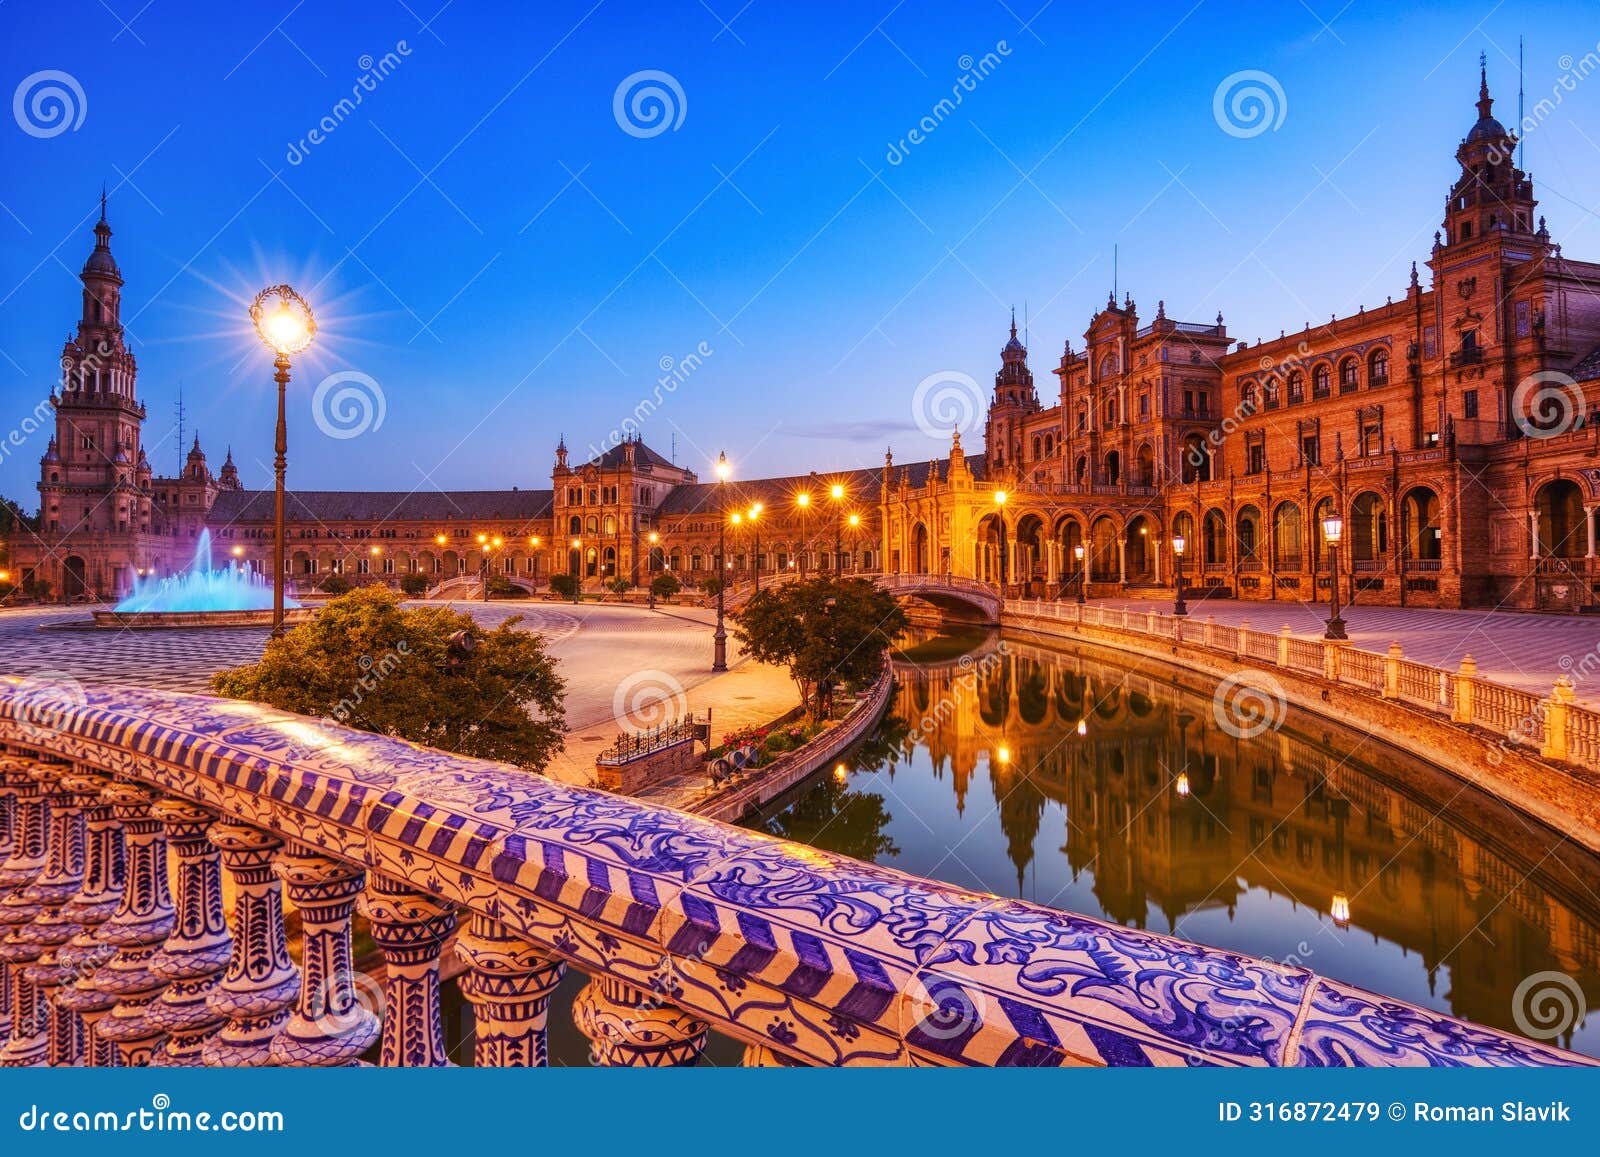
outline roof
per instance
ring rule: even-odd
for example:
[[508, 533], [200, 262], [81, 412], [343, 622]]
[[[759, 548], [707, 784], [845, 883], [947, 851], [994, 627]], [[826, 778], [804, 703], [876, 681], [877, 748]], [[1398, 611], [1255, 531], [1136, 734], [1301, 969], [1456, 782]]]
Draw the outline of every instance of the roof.
[[[286, 495], [286, 517], [301, 522], [390, 521], [436, 522], [470, 520], [528, 520], [551, 517], [553, 491], [512, 489], [487, 491], [289, 491]], [[272, 520], [274, 513], [274, 492], [267, 490], [240, 490], [219, 492], [206, 521], [213, 525]]]
[[586, 463], [580, 469], [591, 465], [603, 469], [616, 469], [624, 464], [625, 446], [631, 444], [634, 451], [636, 465], [645, 465], [677, 470], [686, 469], [676, 465], [642, 442], [643, 441], [614, 445]]
[[1575, 380], [1580, 382], [1600, 378], [1600, 346], [1597, 346], [1575, 364], [1571, 371], [1571, 375]]

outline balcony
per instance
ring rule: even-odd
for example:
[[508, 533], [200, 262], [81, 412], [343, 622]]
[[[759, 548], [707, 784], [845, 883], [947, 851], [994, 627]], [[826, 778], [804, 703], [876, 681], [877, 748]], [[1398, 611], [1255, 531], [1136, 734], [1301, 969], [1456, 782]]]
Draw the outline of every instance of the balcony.
[[1453, 369], [1471, 365], [1481, 364], [1484, 359], [1484, 352], [1482, 347], [1469, 347], [1450, 353], [1448, 360], [1449, 367]]

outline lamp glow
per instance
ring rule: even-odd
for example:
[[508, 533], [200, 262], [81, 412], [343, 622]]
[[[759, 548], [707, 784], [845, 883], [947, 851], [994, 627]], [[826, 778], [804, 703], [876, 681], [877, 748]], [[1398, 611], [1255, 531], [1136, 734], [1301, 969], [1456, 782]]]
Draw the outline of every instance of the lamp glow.
[[1330, 903], [1330, 915], [1334, 923], [1341, 928], [1348, 927], [1351, 918], [1350, 901], [1346, 894], [1340, 892], [1334, 894]]
[[1172, 537], [1172, 547], [1174, 554], [1181, 557], [1185, 553], [1186, 545], [1186, 537], [1180, 534]]
[[278, 354], [285, 357], [301, 352], [311, 344], [316, 334], [316, 324], [309, 305], [289, 285], [279, 285], [260, 291], [250, 309], [251, 320], [261, 340]]
[[1342, 518], [1337, 515], [1330, 515], [1322, 519], [1322, 525], [1325, 541], [1331, 546], [1337, 547], [1341, 543], [1343, 526]]
[[725, 452], [719, 452], [719, 458], [714, 468], [719, 481], [724, 481], [728, 478], [731, 471], [731, 467], [726, 458]]
[[1181, 797], [1187, 797], [1190, 793], [1190, 783], [1189, 778], [1186, 772], [1180, 772], [1176, 779], [1174, 787], [1177, 795]]

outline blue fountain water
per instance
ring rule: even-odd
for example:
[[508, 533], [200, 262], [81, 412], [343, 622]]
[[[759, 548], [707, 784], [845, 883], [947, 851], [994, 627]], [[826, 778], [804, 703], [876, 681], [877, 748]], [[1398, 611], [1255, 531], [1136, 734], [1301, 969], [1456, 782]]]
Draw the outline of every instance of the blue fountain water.
[[[221, 569], [212, 569], [210, 533], [201, 531], [190, 568], [178, 575], [161, 578], [150, 576], [136, 580], [133, 591], [115, 606], [116, 611], [136, 613], [263, 610], [272, 608], [273, 588], [261, 575], [242, 566], [233, 564]], [[298, 603], [286, 597], [285, 607], [298, 607]]]

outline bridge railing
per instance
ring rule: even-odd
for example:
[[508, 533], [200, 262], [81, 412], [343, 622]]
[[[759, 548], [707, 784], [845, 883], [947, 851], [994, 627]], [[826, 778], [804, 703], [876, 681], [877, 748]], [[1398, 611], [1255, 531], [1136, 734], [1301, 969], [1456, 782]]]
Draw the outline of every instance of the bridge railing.
[[1406, 659], [1398, 641], [1381, 654], [1360, 649], [1348, 643], [1296, 638], [1286, 625], [1278, 635], [1253, 629], [1246, 620], [1234, 628], [1205, 620], [1196, 627], [1196, 616], [1179, 616], [1067, 602], [1011, 599], [1004, 604], [1008, 616], [1109, 627], [1170, 640], [1179, 629], [1185, 643], [1263, 665], [1319, 676], [1444, 716], [1455, 723], [1479, 727], [1495, 734], [1507, 745], [1532, 749], [1545, 758], [1600, 771], [1600, 712], [1577, 705], [1571, 677], [1559, 676], [1546, 696], [1482, 679], [1473, 656], [1465, 655], [1455, 670]]
[[[453, 950], [465, 966], [456, 982], [474, 1014], [478, 1065], [546, 1064], [549, 998], [569, 968], [587, 977], [572, 1013], [600, 1065], [651, 1066], [694, 1063], [713, 1029], [745, 1045], [745, 1064], [1028, 1065], [1512, 1065], [1592, 1063], [1561, 1051], [1351, 988], [1308, 971], [934, 882], [601, 791], [566, 786], [507, 765], [456, 756], [254, 705], [204, 697], [0, 679], [0, 777], [5, 859], [0, 868], [0, 970], [8, 1016], [0, 1064], [345, 1065], [375, 1049], [381, 1065], [447, 1064], [440, 1014], [441, 954]], [[358, 911], [384, 960], [381, 990], [351, 967], [352, 922]], [[286, 951], [284, 895], [303, 917], [302, 967]], [[224, 873], [236, 899], [231, 926], [223, 917]]]

